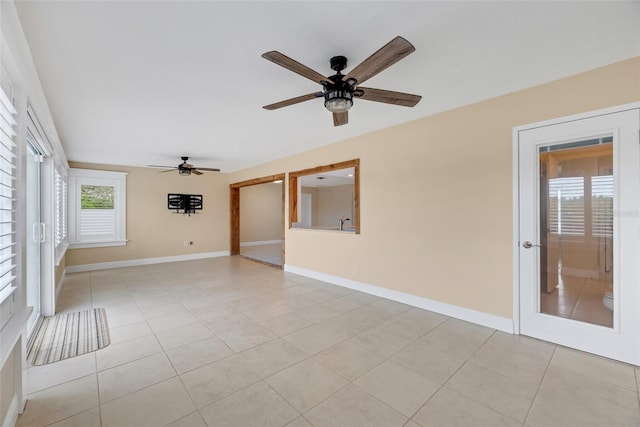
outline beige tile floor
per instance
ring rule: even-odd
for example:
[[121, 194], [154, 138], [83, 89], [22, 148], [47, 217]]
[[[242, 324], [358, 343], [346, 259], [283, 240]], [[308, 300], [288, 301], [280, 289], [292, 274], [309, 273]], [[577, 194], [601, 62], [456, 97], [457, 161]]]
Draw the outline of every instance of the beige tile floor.
[[26, 370], [27, 405], [18, 426], [338, 426], [621, 426], [640, 425], [637, 377], [640, 369], [526, 337], [514, 336], [373, 296], [291, 274], [237, 256], [67, 275], [59, 300], [59, 312], [105, 306], [110, 326], [112, 345], [97, 352]]

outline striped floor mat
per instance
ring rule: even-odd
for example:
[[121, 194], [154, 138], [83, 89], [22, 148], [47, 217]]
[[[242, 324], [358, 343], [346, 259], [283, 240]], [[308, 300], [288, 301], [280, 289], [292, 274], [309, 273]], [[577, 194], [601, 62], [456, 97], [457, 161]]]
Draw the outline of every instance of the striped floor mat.
[[43, 365], [91, 352], [105, 347], [110, 344], [110, 339], [105, 308], [93, 309], [70, 313], [65, 313], [50, 317], [44, 318], [29, 348], [27, 358], [33, 366]]

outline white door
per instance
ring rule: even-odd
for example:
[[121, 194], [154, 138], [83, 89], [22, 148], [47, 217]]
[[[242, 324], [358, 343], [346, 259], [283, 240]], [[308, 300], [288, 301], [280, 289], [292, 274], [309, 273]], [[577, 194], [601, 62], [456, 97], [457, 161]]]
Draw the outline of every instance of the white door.
[[635, 364], [640, 364], [640, 210], [640, 113], [637, 108], [624, 111], [520, 130], [518, 134], [519, 216], [519, 293], [520, 333], [611, 358]]
[[27, 327], [30, 333], [41, 312], [41, 245], [44, 239], [44, 232], [41, 217], [41, 166], [43, 157], [32, 140], [30, 133], [27, 140], [26, 175], [26, 223], [27, 227], [26, 260], [27, 306], [32, 308]]

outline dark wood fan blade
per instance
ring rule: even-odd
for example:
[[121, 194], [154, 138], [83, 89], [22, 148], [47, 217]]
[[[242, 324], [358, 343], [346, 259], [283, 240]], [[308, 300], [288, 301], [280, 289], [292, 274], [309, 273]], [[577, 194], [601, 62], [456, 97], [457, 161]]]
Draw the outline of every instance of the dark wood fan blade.
[[272, 62], [298, 74], [318, 83], [329, 80], [325, 76], [296, 61], [277, 51], [271, 51], [263, 54], [262, 57]]
[[191, 173], [195, 174], [196, 175], [202, 175], [203, 173], [197, 170], [193, 169], [191, 169]]
[[[202, 167], [198, 167], [197, 170], [202, 171], [207, 171], [220, 172], [220, 169], [216, 168], [210, 168]], [[193, 172], [193, 169], [192, 170]]]
[[263, 108], [269, 110], [273, 110], [292, 105], [313, 99], [324, 95], [320, 92], [316, 92], [318, 93], [313, 93], [300, 96], [282, 101], [272, 104], [264, 106]]
[[172, 172], [176, 170], [178, 168], [174, 168], [172, 169], [165, 170], [158, 172], [161, 173]]
[[348, 113], [346, 110], [345, 112], [335, 113], [333, 113], [333, 118], [334, 126], [338, 126], [345, 125], [348, 123]]
[[147, 165], [147, 167], [155, 168], [170, 169], [177, 169], [177, 167], [172, 166], [154, 165]]
[[415, 48], [412, 44], [402, 37], [398, 36], [385, 45], [362, 62], [346, 75], [343, 79], [345, 81], [351, 78], [356, 80], [357, 84], [360, 84], [392, 65], [413, 52]]
[[[421, 96], [399, 92], [358, 86], [355, 96], [365, 100], [379, 102], [409, 107], [413, 107], [421, 100]], [[362, 95], [357, 95], [357, 91], [362, 91]]]

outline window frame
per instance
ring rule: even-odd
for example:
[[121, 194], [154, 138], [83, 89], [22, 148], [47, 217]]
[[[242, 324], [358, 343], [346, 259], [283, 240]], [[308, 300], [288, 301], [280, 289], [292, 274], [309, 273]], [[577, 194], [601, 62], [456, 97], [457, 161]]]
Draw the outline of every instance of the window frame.
[[[70, 168], [68, 172], [68, 183], [67, 187], [68, 201], [68, 232], [69, 248], [88, 248], [122, 246], [127, 245], [126, 230], [126, 172]], [[89, 237], [85, 238], [79, 232], [81, 224], [81, 185], [106, 186], [114, 187], [115, 231], [111, 237], [98, 239]]]
[[[353, 159], [346, 161], [340, 162], [292, 172], [289, 172], [289, 214], [288, 229], [294, 229], [293, 224], [299, 221], [298, 208], [298, 202], [299, 192], [298, 179], [303, 176], [316, 174], [331, 171], [350, 168], [354, 168], [354, 197], [355, 219], [355, 234], [360, 234], [361, 231], [360, 205], [360, 159]], [[295, 230], [311, 230], [308, 228], [300, 227]]]

